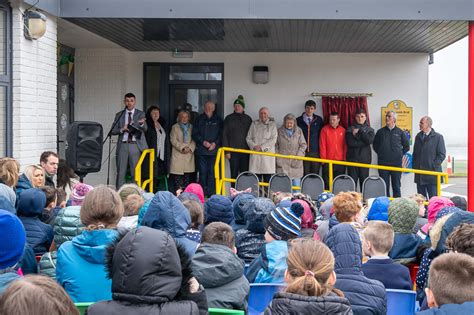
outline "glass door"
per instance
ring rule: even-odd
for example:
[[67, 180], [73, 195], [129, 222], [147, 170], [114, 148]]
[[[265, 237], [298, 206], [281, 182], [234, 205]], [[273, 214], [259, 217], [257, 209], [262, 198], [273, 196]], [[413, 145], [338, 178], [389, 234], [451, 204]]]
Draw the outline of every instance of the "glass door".
[[184, 85], [180, 84], [178, 85], [170, 85], [170, 113], [172, 124], [176, 123], [177, 116], [180, 110], [185, 109], [187, 104], [191, 105], [193, 119], [196, 115], [196, 113], [201, 114], [204, 108], [204, 104], [209, 100], [215, 103], [217, 113], [222, 116], [223, 112], [222, 101], [222, 94], [221, 85]]

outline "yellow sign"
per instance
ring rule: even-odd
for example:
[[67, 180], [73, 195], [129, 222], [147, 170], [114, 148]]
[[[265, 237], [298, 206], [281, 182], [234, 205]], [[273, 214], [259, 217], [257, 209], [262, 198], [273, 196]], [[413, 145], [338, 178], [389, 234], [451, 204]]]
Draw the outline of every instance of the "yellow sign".
[[408, 107], [404, 101], [398, 100], [390, 101], [386, 107], [381, 107], [381, 123], [383, 128], [385, 125], [385, 119], [387, 111], [393, 111], [397, 114], [397, 118], [396, 125], [405, 132], [410, 144], [412, 144], [412, 140], [413, 132], [412, 134], [413, 116], [413, 111], [412, 107]]

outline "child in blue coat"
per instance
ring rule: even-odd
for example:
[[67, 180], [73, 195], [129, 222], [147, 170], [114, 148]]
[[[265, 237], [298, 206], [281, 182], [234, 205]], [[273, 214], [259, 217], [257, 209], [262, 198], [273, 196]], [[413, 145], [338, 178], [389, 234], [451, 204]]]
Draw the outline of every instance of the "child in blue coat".
[[116, 227], [123, 214], [124, 208], [119, 195], [111, 188], [104, 186], [100, 186], [87, 193], [80, 210], [80, 218], [86, 229], [81, 234], [62, 244], [58, 251], [57, 258], [56, 279], [63, 286], [74, 302], [95, 302], [101, 300], [111, 300], [112, 296], [111, 289], [111, 280], [107, 278], [105, 267], [106, 259], [106, 249], [115, 239], [118, 235]]

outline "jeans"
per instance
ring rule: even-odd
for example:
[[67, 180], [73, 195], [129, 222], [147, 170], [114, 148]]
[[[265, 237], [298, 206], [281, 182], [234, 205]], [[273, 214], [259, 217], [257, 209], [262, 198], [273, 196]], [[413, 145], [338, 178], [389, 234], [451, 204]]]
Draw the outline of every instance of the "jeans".
[[382, 170], [378, 170], [379, 174], [380, 177], [384, 180], [386, 184], [386, 189], [387, 195], [389, 198], [390, 194], [390, 180], [392, 185], [393, 195], [394, 198], [401, 197], [401, 172], [393, 171]]
[[437, 185], [435, 184], [429, 184], [425, 185], [417, 184], [417, 191], [420, 195], [421, 194], [427, 198], [428, 201], [432, 196], [437, 196]]
[[216, 156], [214, 155], [198, 155], [197, 157], [198, 161], [199, 181], [204, 191], [204, 194], [209, 197], [215, 193], [215, 184], [214, 167]]
[[[301, 186], [301, 178], [294, 178], [290, 181], [292, 181], [292, 186]], [[292, 190], [292, 193], [296, 193], [300, 192], [300, 190]]]

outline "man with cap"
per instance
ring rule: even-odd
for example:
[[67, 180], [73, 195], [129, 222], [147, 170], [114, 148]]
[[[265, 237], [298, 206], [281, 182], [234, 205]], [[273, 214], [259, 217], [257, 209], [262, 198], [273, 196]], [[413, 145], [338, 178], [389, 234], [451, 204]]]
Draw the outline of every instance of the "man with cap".
[[0, 210], [0, 290], [0, 295], [10, 283], [19, 278], [19, 276], [15, 268], [22, 258], [26, 240], [26, 234], [23, 225], [17, 216], [5, 210]]
[[[240, 94], [234, 102], [234, 112], [225, 117], [224, 123], [222, 143], [224, 147], [249, 150], [246, 139], [252, 120], [250, 116], [245, 113], [245, 102], [243, 96]], [[231, 173], [231, 177], [235, 179], [240, 172], [248, 171], [249, 163], [249, 155], [246, 154], [226, 152], [226, 158], [229, 159]]]
[[261, 249], [261, 253], [249, 266], [246, 276], [250, 283], [284, 283], [284, 274], [287, 267], [286, 261], [288, 254], [288, 241], [301, 236], [301, 217], [304, 213], [304, 209], [302, 205], [298, 203], [294, 203], [289, 207], [280, 206], [270, 212], [266, 217], [264, 221], [265, 231], [266, 229], [265, 238], [266, 242]]

